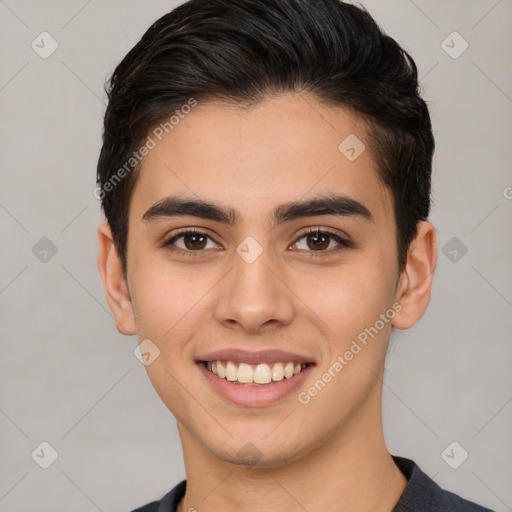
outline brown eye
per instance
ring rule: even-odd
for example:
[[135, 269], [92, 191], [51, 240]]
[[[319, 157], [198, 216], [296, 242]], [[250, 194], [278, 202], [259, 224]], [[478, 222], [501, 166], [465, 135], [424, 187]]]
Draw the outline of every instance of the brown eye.
[[[174, 235], [164, 243], [164, 246], [178, 251], [189, 252], [200, 252], [204, 249], [213, 248], [217, 248], [218, 246], [212, 238], [203, 232], [191, 230], [186, 230]], [[210, 247], [208, 247], [208, 242], [211, 241]]]
[[[314, 229], [305, 233], [298, 238], [294, 245], [300, 250], [312, 253], [324, 253], [329, 254], [352, 246], [351, 242], [341, 237], [339, 234], [328, 231], [318, 229]], [[300, 241], [304, 239], [304, 243]]]
[[186, 234], [182, 236], [186, 249], [194, 250], [202, 249], [206, 246], [207, 237], [203, 235], [199, 234]]
[[329, 245], [330, 239], [331, 237], [327, 235], [318, 232], [313, 234], [308, 234], [306, 238], [308, 247], [315, 250], [318, 249], [327, 249]]

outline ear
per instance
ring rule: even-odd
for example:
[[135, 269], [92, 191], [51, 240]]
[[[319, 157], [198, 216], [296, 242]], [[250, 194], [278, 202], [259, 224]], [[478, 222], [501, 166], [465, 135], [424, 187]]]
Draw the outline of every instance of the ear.
[[115, 317], [116, 322], [116, 326], [119, 332], [126, 335], [132, 335], [136, 334], [135, 321], [130, 297], [127, 284], [123, 274], [122, 263], [115, 246], [110, 226], [106, 220], [98, 228], [99, 251], [97, 261], [98, 269], [102, 279], [108, 304]]
[[417, 226], [417, 234], [409, 248], [405, 267], [400, 277], [395, 299], [402, 305], [402, 309], [396, 314], [392, 321], [393, 327], [400, 329], [407, 329], [413, 326], [422, 316], [426, 310], [430, 300], [434, 272], [437, 261], [437, 244], [435, 227], [429, 221], [420, 221]]

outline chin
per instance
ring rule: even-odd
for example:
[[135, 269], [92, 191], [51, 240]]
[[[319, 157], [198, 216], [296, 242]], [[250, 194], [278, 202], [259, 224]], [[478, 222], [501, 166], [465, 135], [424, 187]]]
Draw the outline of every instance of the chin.
[[225, 450], [219, 451], [217, 446], [211, 451], [215, 456], [224, 461], [240, 467], [244, 467], [256, 469], [266, 469], [283, 467], [300, 459], [306, 455], [308, 450], [304, 448], [301, 449], [289, 442], [287, 443], [268, 437], [269, 438], [256, 439], [242, 443], [237, 442], [225, 447]]

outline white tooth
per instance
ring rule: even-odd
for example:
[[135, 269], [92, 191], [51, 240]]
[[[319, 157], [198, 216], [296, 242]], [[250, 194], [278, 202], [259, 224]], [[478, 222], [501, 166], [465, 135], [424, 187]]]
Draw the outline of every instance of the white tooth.
[[287, 363], [284, 369], [284, 375], [286, 378], [290, 378], [293, 376], [294, 372], [294, 365], [292, 362], [288, 362], [290, 363]]
[[267, 364], [263, 363], [258, 365], [254, 371], [254, 382], [260, 384], [266, 384], [272, 381], [271, 369]]
[[253, 370], [251, 366], [245, 363], [240, 363], [238, 368], [237, 375], [237, 380], [241, 383], [252, 383], [253, 381]]
[[209, 368], [212, 372], [212, 373], [217, 374], [217, 366], [216, 362], [208, 362]]
[[284, 375], [284, 368], [282, 364], [283, 363], [275, 363], [272, 369], [272, 380], [275, 381], [279, 381], [283, 379]]
[[299, 364], [296, 364], [294, 370], [294, 375], [296, 375], [300, 373], [301, 369], [301, 365], [302, 366], [299, 362]]
[[233, 362], [232, 361], [228, 361], [226, 365], [226, 379], [229, 381], [235, 381], [237, 378], [237, 369]]
[[226, 374], [225, 368], [224, 367], [220, 361], [217, 361], [216, 364], [217, 371], [217, 375], [221, 378], [225, 378]]

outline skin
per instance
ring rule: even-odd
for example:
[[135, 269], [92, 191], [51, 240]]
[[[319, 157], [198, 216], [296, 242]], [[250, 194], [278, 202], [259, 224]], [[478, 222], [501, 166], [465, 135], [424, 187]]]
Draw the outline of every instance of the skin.
[[[354, 161], [349, 161], [337, 148], [350, 133], [365, 142], [369, 139], [364, 124], [351, 112], [320, 103], [313, 95], [285, 93], [268, 99], [247, 110], [216, 101], [199, 103], [144, 159], [130, 203], [126, 280], [107, 222], [100, 225], [98, 266], [118, 330], [127, 335], [137, 334], [140, 341], [148, 338], [160, 349], [160, 356], [146, 367], [151, 383], [177, 420], [187, 473], [187, 492], [178, 510], [223, 511], [391, 511], [408, 483], [386, 449], [382, 430], [381, 403], [384, 362], [391, 328], [408, 329], [421, 318], [429, 302], [437, 252], [435, 229], [431, 222], [421, 221], [402, 273], [398, 273], [395, 225], [391, 195], [376, 174], [374, 157], [368, 148]], [[278, 349], [306, 355], [316, 364], [299, 390], [272, 406], [246, 408], [227, 401], [209, 386], [195, 363], [197, 356], [211, 350], [238, 347], [249, 350]], [[363, 204], [372, 213], [372, 221], [355, 215], [302, 217], [272, 227], [272, 211], [280, 204], [334, 193], [347, 196]], [[231, 226], [194, 216], [141, 219], [149, 208], [169, 195], [211, 201], [236, 210], [239, 222]], [[305, 406], [297, 400], [297, 392], [307, 390], [350, 346], [353, 340], [397, 302], [402, 310]], [[353, 247], [345, 248], [332, 239], [319, 250], [304, 232], [310, 226], [329, 230], [351, 240]], [[197, 250], [189, 238], [180, 238], [167, 248], [162, 243], [183, 228], [195, 228], [212, 237]], [[258, 241], [264, 252], [249, 264], [235, 250], [248, 235]], [[249, 441], [257, 448], [259, 459], [255, 465], [243, 464], [238, 453]], [[195, 257], [171, 249], [193, 252]]]

